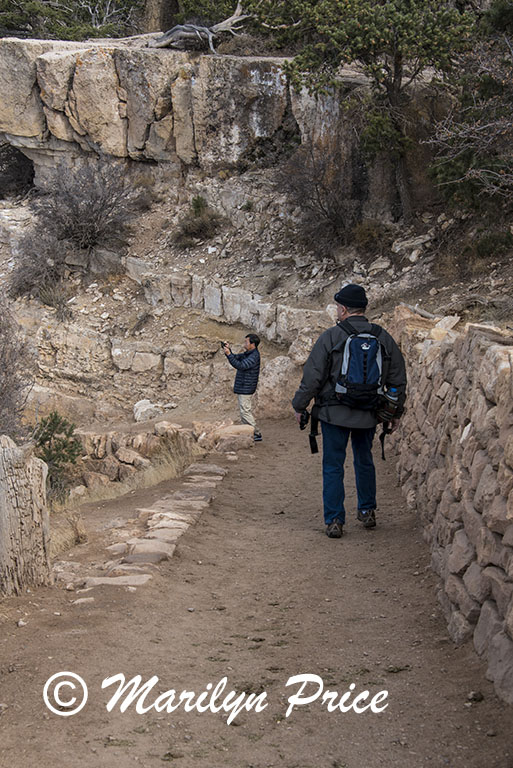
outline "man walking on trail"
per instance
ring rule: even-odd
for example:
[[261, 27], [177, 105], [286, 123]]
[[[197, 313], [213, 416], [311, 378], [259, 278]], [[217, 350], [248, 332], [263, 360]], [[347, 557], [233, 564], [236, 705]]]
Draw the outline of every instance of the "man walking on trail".
[[366, 529], [376, 527], [376, 474], [371, 450], [377, 423], [381, 421], [388, 423], [391, 431], [396, 431], [402, 412], [406, 394], [406, 373], [404, 359], [394, 339], [380, 326], [369, 323], [364, 314], [368, 302], [364, 288], [353, 283], [343, 287], [335, 296], [338, 320], [336, 325], [323, 332], [316, 342], [304, 367], [302, 381], [292, 401], [298, 422], [303, 429], [308, 419], [307, 407], [314, 397], [315, 403], [312, 413], [312, 435], [316, 433], [316, 420], [320, 420], [323, 440], [323, 502], [326, 533], [331, 539], [342, 537], [345, 517], [344, 465], [348, 441], [351, 436], [358, 502], [357, 518]]
[[255, 417], [252, 412], [252, 396], [256, 390], [258, 382], [260, 367], [260, 354], [258, 350], [260, 339], [257, 334], [251, 333], [244, 338], [244, 352], [239, 354], [233, 354], [228, 344], [223, 342], [222, 347], [230, 364], [237, 369], [234, 385], [234, 393], [237, 394], [240, 413], [241, 423], [251, 425], [254, 430], [254, 441], [262, 441], [261, 431], [257, 428]]

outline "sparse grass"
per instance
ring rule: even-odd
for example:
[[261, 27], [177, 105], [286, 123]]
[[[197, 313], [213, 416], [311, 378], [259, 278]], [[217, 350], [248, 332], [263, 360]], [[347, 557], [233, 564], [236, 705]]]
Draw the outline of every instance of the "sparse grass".
[[200, 241], [212, 238], [219, 230], [224, 221], [223, 217], [211, 208], [203, 197], [199, 196], [192, 197], [190, 210], [182, 217], [178, 224], [178, 228], [172, 237], [172, 241], [181, 248], [187, 248], [192, 247]]
[[368, 254], [375, 256], [389, 250], [390, 246], [393, 241], [393, 235], [389, 227], [383, 222], [373, 219], [364, 219], [353, 227], [352, 239], [359, 251], [363, 254]]
[[39, 299], [44, 304], [55, 309], [57, 319], [61, 322], [68, 320], [73, 316], [68, 302], [71, 297], [70, 291], [60, 282], [53, 285], [43, 284], [39, 290]]
[[16, 265], [9, 278], [9, 294], [14, 298], [25, 295], [39, 296], [42, 290], [57, 286], [63, 278], [66, 268], [65, 260], [68, 252], [64, 243], [59, 243], [54, 237], [44, 233], [40, 233], [34, 228], [20, 242], [18, 248], [19, 254], [16, 261]]

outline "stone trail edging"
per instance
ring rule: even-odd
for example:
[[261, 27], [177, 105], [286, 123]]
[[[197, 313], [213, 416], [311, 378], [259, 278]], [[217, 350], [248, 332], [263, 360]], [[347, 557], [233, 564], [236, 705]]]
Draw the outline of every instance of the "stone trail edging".
[[[214, 464], [193, 463], [185, 470], [183, 483], [181, 488], [155, 502], [150, 507], [137, 507], [138, 523], [142, 528], [134, 535], [133, 529], [124, 531], [127, 538], [106, 547], [109, 554], [118, 556], [102, 566], [104, 575], [85, 576], [79, 574], [79, 563], [58, 563], [55, 568], [57, 580], [66, 584], [66, 588], [81, 593], [100, 586], [121, 586], [133, 590], [148, 583], [159, 570], [159, 564], [173, 556], [178, 539], [192, 526], [196, 524], [204, 511], [208, 509], [214, 497], [214, 490], [227, 474], [227, 470]], [[71, 604], [80, 605], [85, 602], [80, 598]], [[67, 564], [71, 570], [65, 570]]]

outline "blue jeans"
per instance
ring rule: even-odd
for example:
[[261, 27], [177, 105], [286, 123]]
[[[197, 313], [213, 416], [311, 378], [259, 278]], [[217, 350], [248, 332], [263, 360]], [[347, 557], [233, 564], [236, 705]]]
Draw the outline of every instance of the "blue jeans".
[[367, 510], [376, 508], [376, 476], [372, 453], [372, 444], [376, 429], [375, 427], [360, 429], [343, 427], [321, 421], [321, 425], [323, 440], [323, 495], [324, 517], [326, 526], [336, 520], [343, 524], [345, 520], [345, 513], [344, 502], [345, 497], [344, 482], [344, 465], [349, 435], [351, 439], [359, 510]]

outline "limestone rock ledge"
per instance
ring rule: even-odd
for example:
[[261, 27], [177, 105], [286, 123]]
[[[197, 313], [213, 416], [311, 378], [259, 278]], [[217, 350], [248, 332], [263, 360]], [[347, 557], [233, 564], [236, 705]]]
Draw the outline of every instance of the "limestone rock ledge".
[[0, 129], [11, 143], [43, 165], [44, 155], [57, 156], [63, 152], [78, 155], [95, 151], [116, 157], [199, 166], [207, 171], [217, 168], [234, 167], [265, 141], [271, 141], [286, 125], [299, 135], [313, 126], [312, 112], [319, 109], [313, 100], [292, 98], [283, 71], [283, 59], [259, 57], [245, 58], [191, 54], [147, 47], [147, 35], [125, 41], [108, 40], [80, 43], [3, 38], [0, 42]]

